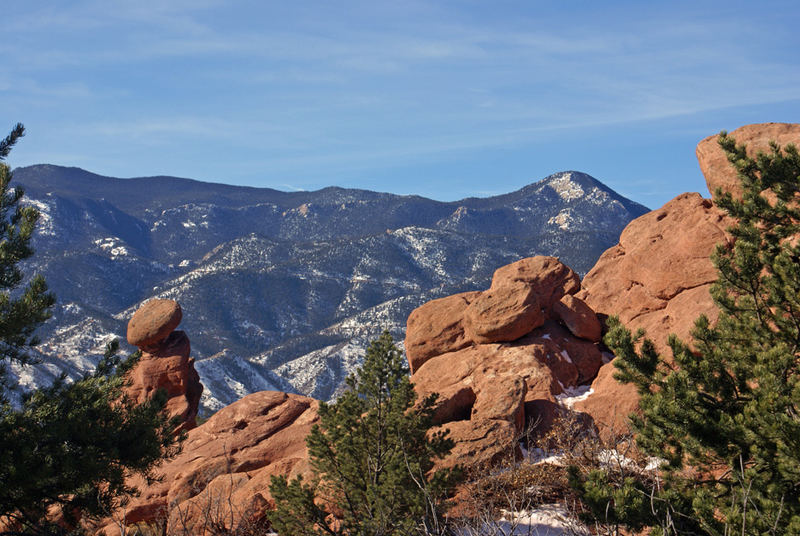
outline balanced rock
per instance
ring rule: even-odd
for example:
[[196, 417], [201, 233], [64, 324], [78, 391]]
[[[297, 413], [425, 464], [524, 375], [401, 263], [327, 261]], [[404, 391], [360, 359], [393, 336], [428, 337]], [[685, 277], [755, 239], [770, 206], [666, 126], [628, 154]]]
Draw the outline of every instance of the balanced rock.
[[127, 328], [127, 339], [130, 344], [143, 349], [157, 344], [167, 338], [180, 323], [182, 316], [181, 306], [175, 301], [164, 299], [155, 299], [146, 303], [136, 311], [129, 321]]
[[137, 364], [129, 373], [130, 384], [125, 388], [125, 395], [136, 403], [141, 403], [147, 400], [159, 389], [164, 389], [168, 397], [166, 411], [170, 417], [176, 417], [181, 421], [176, 431], [192, 429], [196, 424], [196, 418], [203, 389], [199, 376], [194, 366], [194, 359], [190, 358], [191, 348], [189, 340], [184, 331], [173, 331], [180, 322], [182, 314], [180, 306], [176, 301], [156, 299], [148, 302], [135, 312], [128, 324], [127, 338], [130, 343], [139, 345], [142, 350], [142, 354]]
[[[730, 193], [735, 197], [741, 197], [741, 188], [736, 169], [732, 165], [718, 143], [719, 135], [714, 135], [706, 138], [697, 145], [696, 152], [699, 164], [705, 178], [709, 192], [714, 196], [717, 188]], [[760, 152], [771, 152], [770, 142], [775, 142], [782, 147], [791, 143], [800, 148], [800, 124], [778, 123], [749, 124], [732, 131], [729, 135], [735, 140], [737, 145], [746, 144], [748, 156], [754, 157]]]
[[269, 491], [270, 479], [272, 475], [310, 475], [308, 456], [305, 439], [314, 424], [318, 422], [318, 402], [307, 397], [271, 391], [253, 393], [220, 410], [201, 426], [189, 431], [180, 454], [162, 464], [155, 472], [159, 480], [148, 484], [138, 476], [128, 482], [141, 490], [126, 506], [105, 522], [104, 533], [115, 536], [120, 534], [119, 526], [167, 521], [166, 533], [204, 534], [204, 528], [214, 524], [216, 529], [233, 532], [263, 518], [272, 501]]

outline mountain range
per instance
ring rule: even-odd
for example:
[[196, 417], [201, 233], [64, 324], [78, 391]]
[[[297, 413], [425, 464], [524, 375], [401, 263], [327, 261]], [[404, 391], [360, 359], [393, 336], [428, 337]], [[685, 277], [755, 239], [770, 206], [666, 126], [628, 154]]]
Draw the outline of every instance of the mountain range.
[[120, 179], [100, 176], [78, 168], [38, 165], [15, 169], [14, 180], [25, 188], [27, 201], [42, 212], [32, 258], [24, 264], [25, 273], [42, 273], [59, 299], [52, 318], [40, 329], [40, 365], [13, 369], [20, 383], [30, 387], [45, 384], [63, 372], [74, 377], [94, 367], [108, 339], [124, 337], [126, 321], [142, 302], [155, 297], [176, 299], [185, 311], [181, 328], [187, 332], [205, 390], [202, 402], [205, 412], [213, 411], [249, 393], [269, 389], [296, 392], [327, 400], [342, 390], [344, 377], [358, 365], [368, 341], [387, 329], [401, 341], [409, 312], [424, 302], [458, 292], [486, 288], [495, 268], [532, 255], [555, 255], [581, 275], [590, 269], [603, 251], [616, 243], [626, 224], [649, 209], [623, 197], [588, 175], [573, 171], [557, 173], [514, 192], [494, 197], [445, 202], [418, 197], [333, 187], [311, 192], [292, 192], [218, 184], [171, 177]]

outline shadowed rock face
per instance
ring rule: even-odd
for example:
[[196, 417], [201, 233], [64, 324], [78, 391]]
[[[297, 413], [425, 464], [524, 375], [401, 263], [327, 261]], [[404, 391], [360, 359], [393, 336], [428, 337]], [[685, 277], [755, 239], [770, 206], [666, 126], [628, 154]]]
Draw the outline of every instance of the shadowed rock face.
[[[557, 414], [566, 410], [557, 401], [566, 390], [592, 381], [603, 362], [598, 344], [600, 324], [590, 307], [571, 295], [580, 289], [579, 279], [573, 271], [553, 257], [532, 257], [500, 268], [495, 272], [490, 289], [483, 292], [457, 295], [430, 302], [411, 312], [407, 328], [406, 348], [414, 371], [412, 381], [421, 397], [438, 392], [435, 421], [448, 430], [456, 445], [445, 465], [459, 463], [468, 465], [492, 463], [514, 452], [526, 423], [535, 423], [541, 431], [549, 427]], [[434, 343], [420, 344], [426, 336]]]
[[124, 393], [137, 404], [147, 400], [159, 389], [166, 390], [168, 397], [166, 409], [170, 417], [177, 417], [180, 423], [176, 431], [187, 430], [196, 427], [196, 418], [203, 389], [199, 376], [194, 367], [194, 359], [190, 358], [191, 348], [189, 339], [183, 331], [173, 331], [180, 322], [182, 315], [180, 305], [173, 300], [152, 300], [140, 308], [129, 321], [127, 337], [129, 342], [138, 345], [143, 352], [139, 361], [129, 374], [130, 384]]

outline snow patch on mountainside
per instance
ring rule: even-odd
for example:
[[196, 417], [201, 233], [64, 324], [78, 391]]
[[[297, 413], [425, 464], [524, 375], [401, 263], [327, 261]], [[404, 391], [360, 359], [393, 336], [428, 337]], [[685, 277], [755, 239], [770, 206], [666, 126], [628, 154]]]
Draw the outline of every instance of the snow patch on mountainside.
[[548, 186], [556, 192], [563, 201], [572, 201], [585, 196], [585, 191], [580, 185], [573, 181], [572, 173], [567, 172], [567, 173], [558, 174], [548, 181]]

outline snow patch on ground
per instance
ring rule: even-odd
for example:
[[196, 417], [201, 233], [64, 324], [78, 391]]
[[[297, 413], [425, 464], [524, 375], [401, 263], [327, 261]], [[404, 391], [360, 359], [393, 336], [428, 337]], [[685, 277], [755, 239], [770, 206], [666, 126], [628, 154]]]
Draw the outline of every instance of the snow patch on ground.
[[589, 536], [590, 532], [571, 515], [562, 504], [545, 504], [530, 509], [516, 510], [508, 510], [502, 509], [500, 520], [483, 521], [473, 526], [462, 528], [455, 532], [460, 536]]
[[564, 391], [560, 394], [555, 396], [558, 403], [562, 406], [571, 409], [576, 402], [586, 400], [593, 392], [590, 385], [585, 385], [581, 386], [564, 388]]

